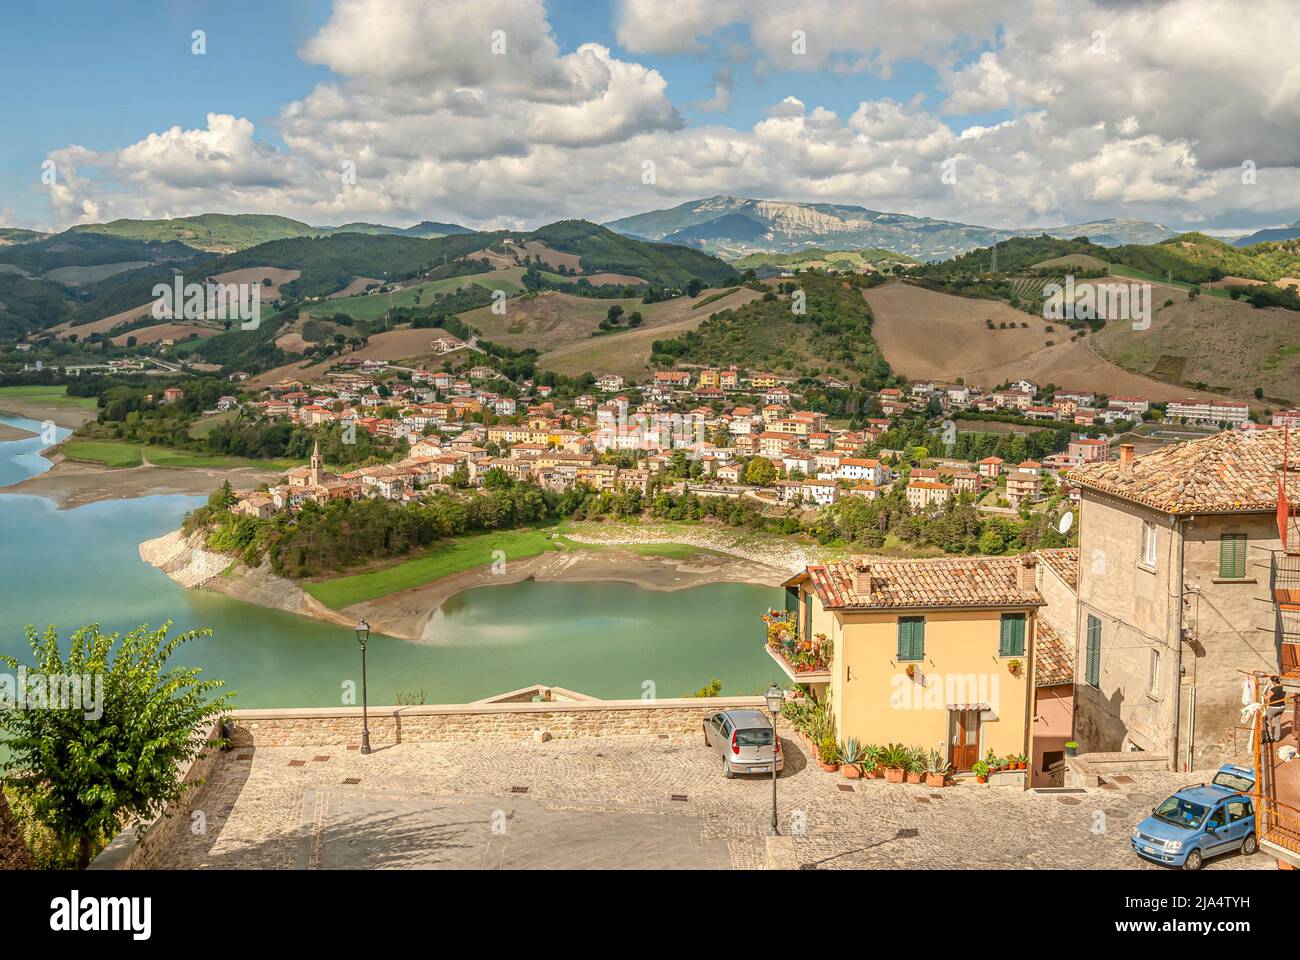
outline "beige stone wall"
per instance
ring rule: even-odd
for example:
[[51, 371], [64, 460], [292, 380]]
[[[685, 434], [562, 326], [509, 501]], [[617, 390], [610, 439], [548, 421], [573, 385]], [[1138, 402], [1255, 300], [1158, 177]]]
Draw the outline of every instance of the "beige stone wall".
[[[760, 696], [656, 700], [511, 703], [370, 708], [367, 714], [371, 746], [402, 742], [481, 741], [530, 739], [539, 729], [555, 739], [563, 738], [672, 735], [696, 732], [707, 714], [723, 709], [764, 707]], [[359, 745], [363, 726], [361, 708], [327, 708], [323, 709], [252, 710], [234, 711], [235, 731], [232, 742], [238, 747], [256, 746]]]
[[1072, 645], [1075, 638], [1077, 613], [1077, 597], [1073, 589], [1054, 572], [1049, 564], [1041, 562], [1037, 564], [1036, 581], [1037, 587], [1047, 605], [1039, 610], [1039, 616], [1046, 620], [1061, 638]]
[[[1184, 648], [1184, 709], [1178, 764], [1185, 762], [1189, 728], [1194, 744], [1194, 770], [1215, 766], [1232, 755], [1230, 729], [1240, 723], [1243, 676], [1237, 671], [1275, 671], [1278, 667], [1277, 625], [1270, 592], [1272, 552], [1281, 548], [1274, 517], [1268, 513], [1197, 517], [1185, 527], [1185, 583], [1192, 593], [1186, 606], [1184, 626], [1191, 628], [1194, 642]], [[1239, 581], [1219, 579], [1219, 536], [1224, 533], [1244, 533], [1247, 537], [1246, 578]], [[1195, 709], [1193, 714], [1186, 691], [1195, 684]]]
[[[1177, 725], [1177, 753], [1168, 760], [1176, 769], [1213, 767], [1232, 755], [1233, 728], [1240, 720], [1242, 671], [1274, 671], [1279, 663], [1277, 629], [1270, 591], [1272, 554], [1281, 546], [1271, 513], [1198, 516], [1173, 524], [1167, 515], [1085, 491], [1080, 534], [1079, 610], [1075, 631], [1076, 669], [1075, 737], [1088, 752], [1126, 750], [1131, 743], [1145, 751], [1168, 755]], [[1219, 537], [1226, 532], [1247, 535], [1247, 568], [1244, 580], [1226, 580], [1219, 578]], [[1101, 682], [1096, 688], [1086, 683], [1086, 621], [1090, 612], [1102, 622]], [[1157, 562], [1153, 571], [1138, 562], [1142, 518], [1158, 521]], [[1160, 652], [1158, 687], [1152, 691], [1152, 650]], [[1179, 623], [1192, 634], [1188, 644], [1179, 641]]]
[[[1074, 632], [1076, 665], [1075, 738], [1088, 752], [1119, 751], [1131, 743], [1149, 752], [1167, 753], [1177, 710], [1175, 625], [1178, 597], [1176, 569], [1179, 535], [1165, 514], [1085, 490], [1080, 519], [1079, 612]], [[1086, 682], [1087, 618], [1091, 613], [1101, 622], [1100, 678], [1097, 687]], [[1140, 561], [1143, 520], [1156, 521], [1156, 563], [1149, 567]], [[1151, 649], [1161, 651], [1161, 685], [1155, 694], [1150, 691]]]

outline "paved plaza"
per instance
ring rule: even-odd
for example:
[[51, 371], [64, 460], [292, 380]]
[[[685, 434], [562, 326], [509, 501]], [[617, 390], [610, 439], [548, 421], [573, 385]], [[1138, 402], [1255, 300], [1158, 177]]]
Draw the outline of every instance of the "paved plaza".
[[[1183, 783], [1208, 779], [1208, 774], [1135, 773], [1094, 789], [1071, 793], [1027, 793], [967, 785], [938, 789], [845, 778], [820, 771], [793, 740], [786, 739], [787, 767], [779, 782], [780, 838], [768, 838], [771, 786], [766, 777], [723, 779], [716, 756], [697, 735], [483, 743], [404, 743], [377, 749], [369, 757], [340, 746], [242, 748], [225, 753], [197, 798], [192, 828], [179, 830], [159, 866], [290, 869], [395, 868], [545, 869], [550, 868], [1085, 868], [1164, 869], [1137, 859], [1128, 848], [1128, 832], [1159, 800]], [[1271, 858], [1231, 854], [1209, 861], [1206, 870], [1269, 868]]]

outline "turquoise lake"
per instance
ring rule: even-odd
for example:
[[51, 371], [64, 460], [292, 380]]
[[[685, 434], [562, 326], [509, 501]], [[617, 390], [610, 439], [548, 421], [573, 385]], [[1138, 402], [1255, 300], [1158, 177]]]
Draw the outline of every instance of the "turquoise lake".
[[[776, 674], [763, 649], [762, 611], [782, 603], [780, 590], [744, 584], [715, 584], [662, 593], [623, 583], [526, 583], [470, 589], [448, 600], [436, 616], [438, 642], [426, 645], [373, 635], [366, 651], [371, 704], [393, 704], [398, 693], [421, 695], [427, 703], [465, 702], [535, 683], [565, 687], [602, 698], [639, 698], [650, 682], [659, 697], [677, 697], [718, 677], [729, 695], [761, 692]], [[227, 682], [239, 707], [341, 706], [344, 683], [360, 680], [360, 651], [351, 630], [237, 601], [216, 593], [184, 589], [138, 557], [138, 543], [176, 529], [185, 513], [204, 502], [201, 498], [169, 496], [104, 502], [62, 511], [40, 497], [0, 495], [0, 652], [31, 660], [23, 630], [55, 624], [64, 639], [80, 625], [98, 622], [102, 629], [117, 631], [172, 620], [177, 631], [208, 627], [214, 632], [183, 647], [177, 658]], [[0, 443], [0, 487], [49, 468], [39, 452], [46, 444], [39, 437]], [[41, 424], [7, 415], [1, 422], [39, 433]]]

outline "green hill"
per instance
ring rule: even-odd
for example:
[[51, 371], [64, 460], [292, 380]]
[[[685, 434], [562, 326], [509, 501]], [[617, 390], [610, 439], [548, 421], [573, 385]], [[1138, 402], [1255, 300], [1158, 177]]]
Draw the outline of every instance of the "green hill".
[[404, 228], [364, 222], [351, 222], [335, 228], [318, 228], [324, 232], [333, 233], [359, 233], [375, 235], [383, 234], [416, 237], [428, 239], [474, 232], [467, 228], [457, 224], [428, 221], [423, 221], [418, 224]]
[[734, 281], [734, 270], [722, 260], [697, 250], [671, 244], [656, 243], [630, 238], [590, 222], [579, 220], [566, 220], [545, 226], [526, 235], [525, 239], [537, 240], [556, 251], [579, 255], [584, 272], [609, 272], [627, 274], [642, 278], [653, 284], [681, 287], [695, 277], [713, 286]]
[[50, 234], [19, 228], [0, 228], [0, 246], [15, 244], [21, 244], [45, 238]]
[[212, 252], [230, 252], [244, 249], [274, 240], [296, 237], [322, 236], [326, 232], [301, 222], [280, 216], [256, 214], [204, 214], [195, 216], [160, 220], [120, 219], [106, 223], [77, 225], [74, 231], [107, 235], [147, 241], [179, 241], [197, 249]]
[[851, 375], [867, 388], [877, 388], [889, 382], [890, 370], [871, 335], [872, 315], [858, 287], [818, 273], [808, 273], [790, 283], [806, 294], [806, 313], [795, 313], [790, 295], [773, 293], [733, 310], [724, 310], [704, 320], [697, 328], [673, 338], [653, 341], [651, 363], [659, 367], [681, 363], [717, 366], [731, 364], [753, 369], [783, 371], [811, 375], [821, 372]]

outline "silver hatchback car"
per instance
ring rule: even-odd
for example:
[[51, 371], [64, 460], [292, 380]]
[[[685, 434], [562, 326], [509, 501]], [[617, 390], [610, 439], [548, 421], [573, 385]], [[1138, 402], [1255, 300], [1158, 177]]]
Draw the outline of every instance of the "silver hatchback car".
[[783, 767], [783, 755], [779, 738], [774, 736], [773, 728], [767, 717], [759, 710], [728, 710], [710, 716], [703, 721], [704, 742], [722, 755], [723, 776], [730, 779], [738, 773], [752, 774], [771, 773], [774, 759], [778, 773]]

